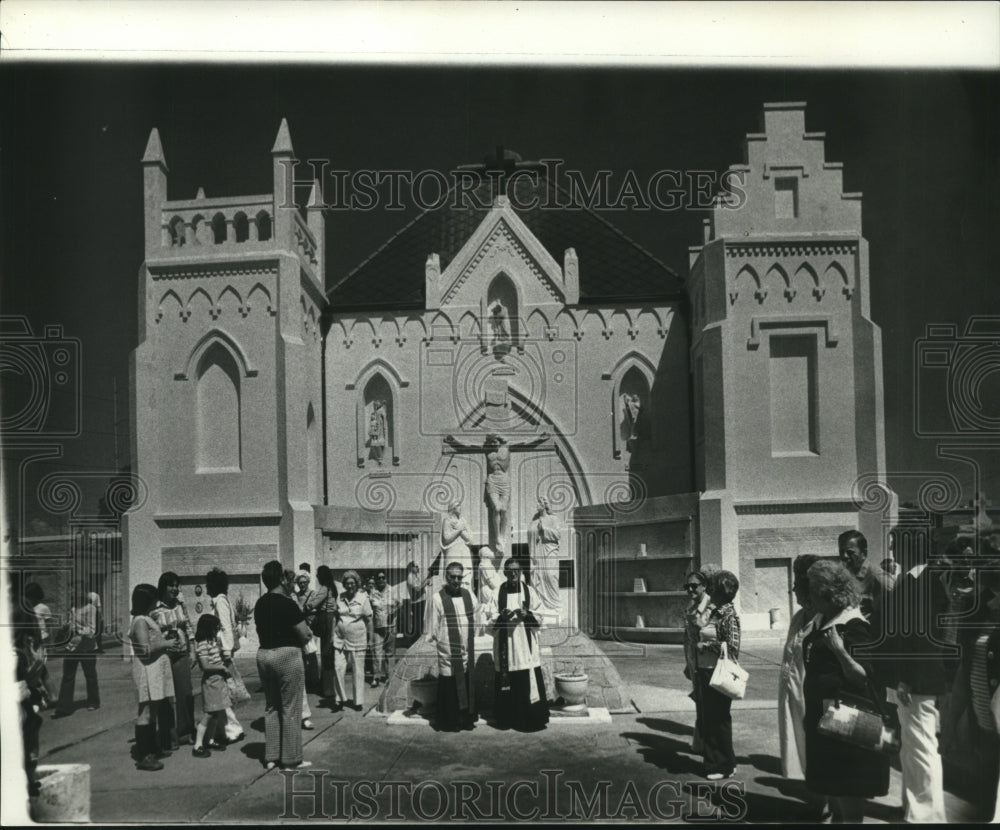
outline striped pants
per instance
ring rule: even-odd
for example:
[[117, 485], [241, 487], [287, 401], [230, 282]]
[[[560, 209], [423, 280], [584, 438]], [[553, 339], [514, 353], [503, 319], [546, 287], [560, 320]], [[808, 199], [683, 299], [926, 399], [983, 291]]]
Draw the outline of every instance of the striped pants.
[[278, 762], [285, 765], [300, 763], [303, 758], [303, 747], [301, 726], [304, 691], [304, 666], [301, 649], [294, 647], [282, 647], [270, 649], [259, 649], [257, 653], [257, 666], [265, 697], [265, 762]]

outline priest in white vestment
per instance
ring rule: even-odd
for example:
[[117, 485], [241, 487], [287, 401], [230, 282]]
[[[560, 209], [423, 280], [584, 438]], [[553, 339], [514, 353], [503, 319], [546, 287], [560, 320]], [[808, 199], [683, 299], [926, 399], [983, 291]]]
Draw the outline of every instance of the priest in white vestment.
[[495, 699], [494, 712], [498, 728], [511, 728], [521, 731], [535, 731], [544, 729], [549, 719], [548, 705], [541, 668], [541, 645], [538, 633], [542, 616], [540, 603], [536, 593], [521, 579], [521, 565], [512, 557], [504, 563], [505, 581], [497, 591], [496, 606], [489, 615], [494, 641], [493, 647], [495, 670]]

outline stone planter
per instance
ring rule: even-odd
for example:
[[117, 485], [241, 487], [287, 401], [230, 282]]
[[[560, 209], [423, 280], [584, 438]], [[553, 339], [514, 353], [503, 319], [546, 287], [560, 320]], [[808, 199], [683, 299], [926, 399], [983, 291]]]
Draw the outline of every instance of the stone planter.
[[425, 677], [409, 681], [410, 708], [421, 713], [428, 714], [433, 713], [436, 708], [438, 685], [437, 677]]
[[38, 822], [89, 822], [90, 798], [90, 766], [85, 764], [38, 765], [37, 771], [40, 787], [39, 795], [31, 800], [31, 818]]
[[575, 706], [585, 704], [586, 700], [589, 679], [586, 674], [580, 675], [554, 674], [556, 696], [562, 698], [568, 706]]

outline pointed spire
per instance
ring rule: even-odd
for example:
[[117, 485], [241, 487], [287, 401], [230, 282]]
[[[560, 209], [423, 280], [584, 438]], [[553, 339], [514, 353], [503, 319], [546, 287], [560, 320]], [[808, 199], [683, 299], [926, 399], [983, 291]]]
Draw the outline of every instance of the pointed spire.
[[293, 155], [294, 151], [292, 145], [288, 124], [286, 119], [282, 118], [276, 139], [271, 151], [272, 154], [284, 154]]
[[205, 192], [204, 187], [199, 187], [195, 198], [198, 200], [203, 200], [207, 198]]
[[324, 207], [323, 203], [320, 197], [319, 184], [318, 180], [314, 180], [311, 189], [307, 204], [307, 209], [320, 209]]
[[144, 155], [142, 159], [142, 163], [160, 163], [166, 170], [167, 166], [159, 135], [158, 129], [154, 127], [150, 133]]

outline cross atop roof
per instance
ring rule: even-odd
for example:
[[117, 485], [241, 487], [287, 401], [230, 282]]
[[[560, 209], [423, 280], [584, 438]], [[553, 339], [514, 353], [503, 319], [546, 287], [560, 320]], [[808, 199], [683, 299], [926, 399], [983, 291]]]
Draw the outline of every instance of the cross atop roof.
[[487, 174], [498, 170], [504, 176], [508, 176], [520, 169], [529, 169], [544, 170], [545, 166], [539, 161], [523, 161], [519, 153], [509, 149], [505, 149], [502, 145], [497, 145], [494, 154], [485, 156], [482, 163], [459, 165], [457, 169]]

